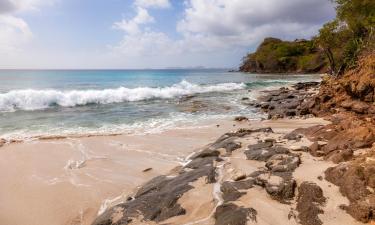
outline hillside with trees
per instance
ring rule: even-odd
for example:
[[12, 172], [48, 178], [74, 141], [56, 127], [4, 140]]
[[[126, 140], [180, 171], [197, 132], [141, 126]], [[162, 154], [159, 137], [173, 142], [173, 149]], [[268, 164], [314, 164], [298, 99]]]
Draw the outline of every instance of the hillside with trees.
[[335, 76], [339, 76], [349, 69], [356, 67], [360, 55], [373, 49], [375, 44], [374, 30], [375, 24], [375, 1], [371, 0], [335, 0], [337, 15], [335, 19], [327, 23], [320, 29], [318, 34], [310, 40], [297, 40], [292, 42], [284, 41], [274, 38], [267, 38], [263, 41], [255, 52], [251, 53], [244, 57], [240, 70], [244, 72], [265, 73], [318, 73], [327, 72]]
[[307, 40], [283, 41], [279, 39], [270, 37], [265, 39], [260, 45], [255, 53], [248, 54], [244, 59], [243, 63], [240, 68], [240, 71], [256, 73], [316, 73], [326, 71], [328, 66], [324, 53], [316, 47], [313, 41]]

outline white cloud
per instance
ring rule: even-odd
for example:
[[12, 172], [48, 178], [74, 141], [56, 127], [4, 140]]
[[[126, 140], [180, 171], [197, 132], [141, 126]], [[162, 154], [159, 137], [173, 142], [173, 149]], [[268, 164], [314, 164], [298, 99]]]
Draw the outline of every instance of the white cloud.
[[[335, 16], [333, 4], [327, 0], [227, 0], [186, 0], [184, 6], [183, 17], [177, 22], [176, 31], [181, 34], [181, 39], [172, 39], [165, 33], [158, 31], [151, 31], [141, 26], [156, 21], [147, 19], [141, 20], [146, 22], [139, 23], [135, 22], [137, 17], [152, 18], [144, 8], [145, 16], [140, 16], [139, 8], [137, 15], [132, 20], [116, 23], [116, 27], [126, 32], [121, 42], [112, 48], [116, 53], [125, 56], [137, 56], [141, 62], [146, 56], [149, 61], [154, 56], [153, 61], [169, 61], [173, 63], [187, 59], [194, 61], [199, 64], [205, 61], [211, 63], [212, 55], [223, 55], [216, 64], [220, 65], [225, 57], [232, 57], [237, 54], [236, 61], [240, 61], [241, 54], [245, 54], [246, 49], [253, 48], [265, 37], [272, 36], [285, 39], [304, 38], [309, 38], [314, 35], [322, 24]], [[138, 7], [161, 7], [166, 1], [158, 1], [136, 0], [134, 4]], [[190, 56], [200, 54], [199, 61], [195, 58]]]
[[[90, 51], [67, 51], [51, 52], [50, 46], [43, 44], [44, 54], [41, 47], [26, 45], [33, 37], [32, 30], [22, 16], [25, 11], [39, 10], [43, 5], [59, 0], [0, 0], [0, 65], [6, 65], [5, 60], [12, 66], [23, 60], [25, 65], [34, 67], [38, 65], [58, 67], [113, 67], [120, 68], [180, 66], [191, 66], [198, 65], [224, 67], [237, 65], [245, 53], [255, 47], [264, 37], [273, 36], [285, 39], [307, 38], [316, 33], [319, 27], [335, 15], [334, 9], [329, 0], [188, 0], [184, 0], [182, 12], [177, 12], [179, 18], [174, 28], [177, 35], [172, 31], [172, 35], [157, 29], [158, 23], [151, 13], [155, 10], [161, 10], [171, 8], [172, 1], [166, 0], [133, 0], [134, 17], [125, 19], [114, 23], [112, 27], [123, 32], [123, 38], [109, 47], [110, 51], [103, 51], [99, 47]], [[24, 53], [9, 57], [1, 57], [1, 55], [18, 52], [25, 48]], [[49, 57], [53, 52], [56, 57]], [[173, 10], [181, 10], [178, 6]]]
[[140, 7], [147, 8], [168, 8], [170, 7], [170, 3], [169, 0], [136, 0], [135, 3], [135, 5]]
[[[177, 28], [182, 34], [198, 35], [213, 38], [222, 38], [225, 44], [251, 44], [258, 41], [268, 35], [275, 35], [283, 37], [300, 37], [303, 32], [303, 37], [310, 37], [316, 30], [311, 29], [331, 18], [334, 14], [334, 10], [330, 2], [326, 0], [265, 0], [261, 1], [255, 0], [234, 0], [230, 1], [224, 0], [190, 0], [187, 4], [184, 18], [178, 22]], [[233, 43], [227, 43], [228, 39], [233, 40]]]
[[151, 16], [149, 14], [147, 10], [143, 8], [139, 7], [137, 7], [137, 12], [136, 16], [129, 20], [127, 20], [123, 19], [123, 20], [119, 22], [115, 22], [113, 26], [116, 29], [122, 30], [129, 34], [136, 34], [140, 32], [140, 25], [144, 25], [145, 24], [154, 22], [154, 18]]
[[22, 44], [26, 43], [32, 37], [32, 33], [29, 27], [25, 21], [19, 18], [9, 15], [0, 15], [0, 54], [10, 54], [18, 51], [18, 47]]
[[0, 0], [0, 14], [9, 13], [13, 13], [19, 11], [26, 11], [35, 10], [39, 8], [40, 6], [45, 5], [54, 4], [52, 3], [56, 0]]
[[21, 46], [29, 41], [33, 37], [32, 32], [29, 26], [25, 20], [15, 15], [15, 14], [20, 12], [27, 11], [35, 10], [43, 4], [51, 4], [54, 0], [49, 1], [43, 0], [0, 0], [0, 54], [5, 55], [13, 54], [19, 52]]
[[166, 55], [174, 53], [176, 43], [165, 34], [161, 32], [144, 31], [144, 32], [131, 35], [125, 35], [121, 42], [112, 49], [116, 52], [123, 55], [132, 57], [136, 56], [153, 56], [162, 54]]

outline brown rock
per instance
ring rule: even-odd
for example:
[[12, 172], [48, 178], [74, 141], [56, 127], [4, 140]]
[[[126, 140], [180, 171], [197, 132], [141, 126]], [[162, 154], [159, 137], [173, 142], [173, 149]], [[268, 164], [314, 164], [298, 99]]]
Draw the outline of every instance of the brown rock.
[[352, 105], [351, 107], [352, 111], [356, 112], [357, 113], [363, 114], [367, 111], [370, 106], [366, 103], [358, 101], [355, 101]]
[[375, 219], [374, 216], [375, 210], [374, 205], [367, 203], [369, 202], [363, 201], [358, 201], [351, 204], [347, 207], [346, 206], [346, 211], [353, 217], [358, 220], [364, 223], [368, 223], [370, 221]]
[[353, 150], [349, 149], [344, 149], [346, 150], [337, 151], [330, 155], [327, 159], [332, 161], [333, 162], [338, 164], [338, 163], [347, 161], [353, 158]]
[[309, 151], [311, 155], [316, 157], [320, 157], [324, 155], [324, 152], [321, 151], [321, 145], [319, 145], [317, 141], [315, 142], [309, 147]]
[[375, 219], [375, 192], [369, 191], [375, 187], [375, 179], [374, 175], [375, 169], [375, 148], [373, 150], [350, 161], [351, 162], [341, 163], [335, 167], [328, 168], [325, 173], [326, 179], [339, 187], [340, 192], [349, 199], [350, 203], [349, 206], [345, 207], [346, 211], [356, 219], [365, 223]]
[[297, 210], [299, 213], [298, 217], [302, 225], [323, 225], [322, 221], [319, 219], [318, 215], [324, 213], [321, 208], [327, 199], [323, 196], [323, 192], [321, 188], [315, 183], [304, 182], [298, 187]]

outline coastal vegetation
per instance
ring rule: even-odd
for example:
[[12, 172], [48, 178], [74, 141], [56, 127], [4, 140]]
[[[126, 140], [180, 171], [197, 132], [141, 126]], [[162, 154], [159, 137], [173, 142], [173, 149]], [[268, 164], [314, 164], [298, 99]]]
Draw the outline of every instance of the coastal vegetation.
[[244, 72], [269, 73], [310, 73], [327, 72], [335, 76], [340, 76], [346, 71], [355, 67], [358, 63], [359, 56], [374, 49], [375, 37], [374, 33], [375, 21], [375, 1], [367, 0], [335, 0], [337, 16], [334, 20], [324, 24], [317, 35], [310, 40], [281, 41], [280, 39], [272, 38], [266, 38], [257, 49], [255, 53], [251, 53], [244, 57], [240, 70]]
[[246, 72], [265, 73], [317, 73], [326, 70], [328, 65], [325, 59], [324, 53], [320, 51], [312, 40], [305, 40], [285, 41], [275, 38], [265, 38], [258, 48], [256, 52], [248, 54], [243, 60], [243, 63], [240, 68], [240, 71]]

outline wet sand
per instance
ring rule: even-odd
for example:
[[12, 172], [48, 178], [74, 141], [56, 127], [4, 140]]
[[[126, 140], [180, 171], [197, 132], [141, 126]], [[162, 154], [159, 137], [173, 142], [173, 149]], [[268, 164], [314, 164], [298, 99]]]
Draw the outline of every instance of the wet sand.
[[[222, 121], [215, 123], [210, 123], [197, 128], [183, 128], [165, 131], [161, 133], [141, 135], [123, 135], [41, 140], [6, 145], [0, 148], [0, 187], [0, 224], [25, 225], [61, 225], [90, 224], [97, 215], [99, 210], [107, 205], [113, 200], [121, 200], [119, 194], [123, 193], [124, 196], [138, 186], [155, 176], [166, 173], [183, 162], [188, 155], [199, 148], [213, 141], [219, 136], [227, 131], [241, 127], [248, 127], [248, 123], [237, 124], [233, 127], [234, 122], [228, 121]], [[141, 172], [148, 168], [153, 168], [147, 172]]]
[[[215, 140], [224, 133], [242, 127], [246, 128], [271, 127], [277, 132], [287, 132], [299, 127], [306, 127], [317, 124], [327, 123], [320, 119], [299, 120], [255, 121], [237, 123], [232, 121], [212, 121], [197, 128], [180, 128], [153, 134], [106, 136], [40, 140], [6, 145], [0, 148], [0, 169], [1, 173], [0, 208], [0, 223], [16, 225], [89, 225], [95, 218], [99, 212], [112, 205], [121, 201], [138, 186], [155, 176], [167, 173], [174, 168], [184, 163], [187, 156]], [[209, 211], [214, 208], [211, 197], [206, 196], [206, 200], [198, 207]], [[194, 203], [189, 201], [190, 197], [186, 196], [183, 206], [194, 209]], [[198, 210], [194, 214], [195, 219], [204, 218], [206, 214]], [[186, 195], [204, 196], [204, 193], [192, 193]], [[187, 223], [192, 218], [181, 218], [182, 222]], [[149, 168], [153, 168], [146, 172], [142, 172]], [[210, 190], [215, 187], [205, 187]], [[198, 181], [196, 185], [201, 185]]]

